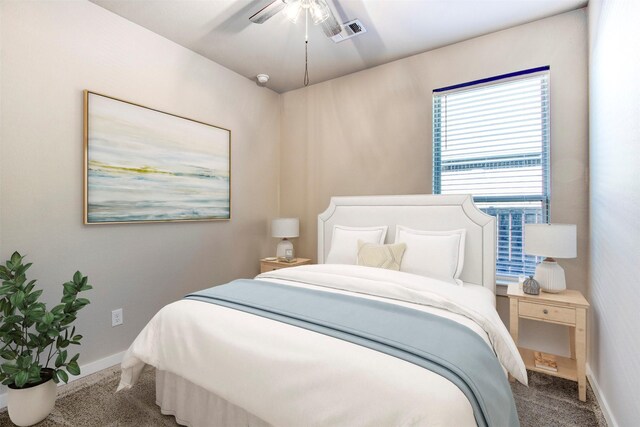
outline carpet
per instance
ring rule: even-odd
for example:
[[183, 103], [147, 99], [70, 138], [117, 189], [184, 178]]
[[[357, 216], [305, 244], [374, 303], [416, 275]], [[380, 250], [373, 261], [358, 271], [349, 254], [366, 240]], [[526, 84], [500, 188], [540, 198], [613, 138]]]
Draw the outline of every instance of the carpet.
[[[177, 426], [174, 417], [162, 415], [155, 403], [155, 370], [147, 369], [133, 389], [114, 394], [119, 381], [119, 367], [113, 367], [59, 388], [58, 397], [54, 411], [37, 427], [123, 427], [127, 426], [148, 427]], [[587, 402], [580, 402], [577, 398], [577, 383], [541, 374], [529, 372], [529, 388], [514, 382], [512, 387], [522, 427], [606, 427], [606, 423], [589, 385], [587, 391]], [[0, 427], [13, 426], [9, 419], [8, 415], [5, 411], [0, 414]]]

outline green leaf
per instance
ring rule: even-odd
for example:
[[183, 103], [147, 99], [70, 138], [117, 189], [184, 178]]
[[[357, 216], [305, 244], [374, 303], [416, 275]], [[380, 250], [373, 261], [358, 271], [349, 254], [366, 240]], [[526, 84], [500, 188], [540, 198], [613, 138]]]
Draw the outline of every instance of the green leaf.
[[69, 325], [70, 324], [76, 320], [76, 317], [72, 315], [68, 315], [67, 317], [60, 322], [61, 326]]
[[88, 299], [84, 298], [77, 298], [76, 303], [77, 304], [81, 304], [83, 306], [90, 304], [90, 301]]
[[26, 276], [22, 275], [17, 275], [14, 281], [15, 281], [15, 285], [19, 288], [23, 287], [22, 286], [26, 281]]
[[80, 285], [82, 285], [81, 284], [83, 277], [82, 273], [80, 271], [76, 271], [76, 272], [73, 277], [73, 280], [75, 284]]
[[20, 307], [24, 301], [25, 295], [23, 291], [20, 290], [10, 296], [10, 301], [13, 306]]
[[3, 363], [2, 366], [2, 370], [6, 372], [7, 374], [11, 375], [16, 373], [17, 371], [18, 373], [18, 368], [15, 364], [11, 363]]
[[43, 321], [46, 325], [51, 325], [51, 324], [54, 320], [54, 314], [50, 312], [48, 312], [44, 314]]
[[16, 387], [21, 388], [26, 384], [29, 378], [29, 371], [27, 370], [22, 370], [16, 374], [15, 379], [15, 383]]
[[77, 292], [75, 286], [72, 282], [67, 282], [63, 284], [64, 292], [64, 294], [65, 296], [70, 295], [75, 295]]
[[68, 377], [67, 373], [62, 370], [63, 369], [58, 369], [56, 372], [59, 379], [65, 382], [66, 384], [68, 381]]
[[29, 294], [26, 299], [27, 300], [27, 304], [32, 304], [37, 301], [43, 292], [43, 290], [38, 290]]
[[34, 363], [29, 371], [29, 381], [32, 382], [36, 382], [41, 379], [41, 375], [40, 374], [41, 370], [40, 366], [38, 364]]
[[78, 363], [75, 361], [73, 361], [68, 364], [67, 364], [66, 368], [70, 374], [71, 373], [73, 375], [80, 375], [80, 369]]
[[0, 353], [0, 357], [3, 359], [8, 360], [8, 361], [15, 360], [17, 356], [17, 353], [14, 351], [9, 349], [5, 349]]
[[8, 324], [11, 324], [20, 323], [24, 320], [23, 316], [17, 315], [11, 315], [6, 317], [5, 316], [4, 322]]
[[31, 267], [32, 263], [27, 263], [29, 264], [21, 265], [20, 265], [17, 267], [15, 272], [16, 276], [20, 276], [25, 274], [26, 271]]
[[20, 264], [23, 258], [16, 250], [12, 255], [10, 261], [13, 265], [17, 265], [16, 266]]
[[31, 292], [31, 291], [35, 285], [36, 281], [37, 280], [32, 280], [26, 285], [25, 290], [26, 293]]
[[32, 333], [29, 333], [28, 335], [30, 339], [29, 346], [39, 347], [41, 342], [40, 336]]
[[63, 356], [62, 358], [62, 353], [58, 353], [58, 354], [55, 360], [55, 367], [57, 368], [61, 367], [64, 363]]

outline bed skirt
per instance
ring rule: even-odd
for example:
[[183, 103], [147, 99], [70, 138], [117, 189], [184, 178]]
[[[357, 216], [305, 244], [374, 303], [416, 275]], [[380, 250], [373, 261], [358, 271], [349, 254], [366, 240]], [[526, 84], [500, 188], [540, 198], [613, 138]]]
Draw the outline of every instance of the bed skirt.
[[174, 416], [178, 424], [191, 427], [239, 426], [258, 427], [269, 427], [269, 424], [241, 408], [177, 375], [156, 369], [156, 404], [160, 407], [162, 414]]

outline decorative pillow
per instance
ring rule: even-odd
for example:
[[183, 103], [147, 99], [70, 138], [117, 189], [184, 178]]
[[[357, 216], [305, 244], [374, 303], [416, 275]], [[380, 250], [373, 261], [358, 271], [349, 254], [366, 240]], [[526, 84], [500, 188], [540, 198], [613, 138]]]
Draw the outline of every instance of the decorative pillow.
[[403, 255], [406, 249], [406, 243], [388, 244], [381, 244], [367, 243], [360, 240], [358, 242], [358, 252], [357, 261], [358, 265], [381, 268], [399, 271]]
[[348, 264], [357, 265], [358, 243], [359, 239], [367, 243], [375, 243], [380, 244], [384, 243], [388, 226], [363, 227], [351, 227], [335, 225], [333, 231], [330, 250], [325, 261], [328, 264]]
[[426, 276], [455, 279], [458, 284], [463, 284], [459, 278], [463, 270], [466, 230], [462, 229], [446, 231], [435, 231], [417, 230], [397, 225], [395, 243], [406, 243], [407, 247], [403, 257], [400, 270], [406, 272]]

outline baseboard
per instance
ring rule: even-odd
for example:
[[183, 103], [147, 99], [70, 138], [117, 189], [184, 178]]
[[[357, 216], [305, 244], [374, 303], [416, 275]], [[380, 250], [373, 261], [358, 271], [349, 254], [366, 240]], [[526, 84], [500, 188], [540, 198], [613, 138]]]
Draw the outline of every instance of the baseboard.
[[602, 411], [604, 417], [609, 427], [618, 427], [618, 424], [615, 420], [609, 406], [607, 401], [591, 369], [589, 363], [586, 366], [586, 371], [587, 377], [595, 396]]
[[[70, 375], [69, 383], [115, 365], [120, 364], [123, 358], [125, 351], [120, 352], [81, 366], [81, 374], [77, 376]], [[7, 392], [0, 394], [0, 409], [6, 408], [7, 404]], [[58, 386], [64, 385], [66, 383], [60, 382]]]

